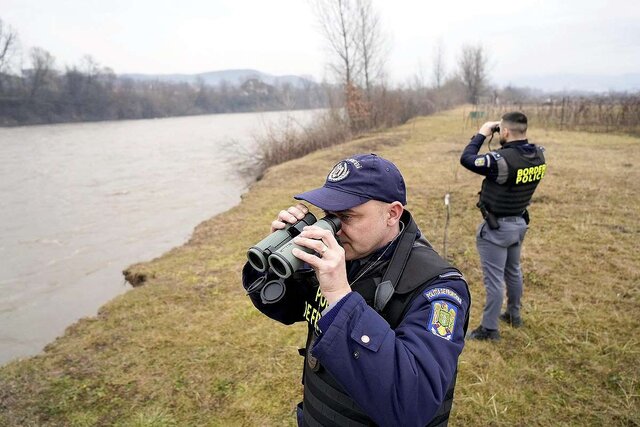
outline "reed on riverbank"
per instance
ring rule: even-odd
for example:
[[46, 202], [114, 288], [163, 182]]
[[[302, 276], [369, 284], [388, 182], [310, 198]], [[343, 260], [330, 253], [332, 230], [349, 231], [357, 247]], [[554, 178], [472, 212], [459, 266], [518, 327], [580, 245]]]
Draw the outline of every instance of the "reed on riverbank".
[[404, 124], [415, 116], [432, 114], [448, 104], [439, 99], [443, 91], [420, 91], [416, 89], [404, 90], [400, 89], [390, 90], [384, 87], [375, 88], [368, 99], [357, 87], [351, 87], [349, 101], [344, 108], [331, 107], [318, 114], [314, 121], [304, 126], [292, 120], [268, 127], [263, 135], [256, 137], [256, 151], [241, 157], [239, 168], [244, 176], [260, 179], [265, 170], [279, 164], [302, 157], [317, 150], [344, 143], [349, 140], [358, 138], [371, 132]]
[[[373, 151], [394, 161], [405, 175], [410, 209], [423, 231], [439, 251], [446, 215], [442, 199], [449, 192], [452, 207], [447, 249], [453, 262], [466, 274], [474, 299], [470, 323], [475, 326], [480, 319], [484, 294], [474, 232], [480, 217], [475, 205], [481, 178], [459, 167], [459, 154], [475, 129], [465, 123], [469, 107], [412, 120], [400, 127], [374, 133], [268, 169], [238, 206], [199, 225], [188, 243], [150, 262], [134, 265], [127, 270], [145, 279], [142, 285], [104, 306], [97, 317], [84, 319], [72, 326], [41, 355], [0, 368], [0, 425], [114, 425], [118, 426], [239, 425], [295, 426], [294, 407], [301, 397], [301, 359], [296, 352], [306, 339], [305, 325], [284, 326], [267, 319], [251, 305], [239, 282], [247, 248], [264, 236], [278, 211], [292, 203], [291, 195], [323, 184], [326, 173], [338, 160], [352, 153]], [[637, 367], [640, 350], [640, 272], [636, 247], [640, 229], [636, 213], [640, 204], [640, 141], [636, 137], [539, 129], [531, 126], [530, 139], [546, 147], [549, 171], [535, 196], [531, 210], [532, 222], [522, 253], [525, 276], [524, 329], [504, 329], [499, 343], [468, 342], [461, 357], [451, 425], [640, 425], [640, 376]]]

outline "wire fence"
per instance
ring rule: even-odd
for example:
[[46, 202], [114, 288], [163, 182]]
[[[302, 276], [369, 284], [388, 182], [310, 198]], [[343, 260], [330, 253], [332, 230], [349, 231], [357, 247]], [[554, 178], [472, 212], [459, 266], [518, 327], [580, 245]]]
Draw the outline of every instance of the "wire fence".
[[579, 97], [562, 97], [535, 102], [478, 105], [476, 111], [472, 111], [468, 117], [474, 121], [493, 120], [510, 111], [520, 111], [527, 115], [530, 126], [539, 128], [597, 132], [619, 132], [640, 135], [640, 94], [630, 95]]

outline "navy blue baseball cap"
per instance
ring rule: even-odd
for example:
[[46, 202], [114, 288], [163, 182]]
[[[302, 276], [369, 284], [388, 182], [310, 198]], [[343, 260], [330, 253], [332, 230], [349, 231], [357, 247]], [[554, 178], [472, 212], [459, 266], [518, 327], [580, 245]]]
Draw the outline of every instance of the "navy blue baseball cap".
[[406, 188], [404, 180], [399, 170], [392, 162], [374, 154], [358, 154], [343, 160], [336, 164], [328, 175], [325, 183], [322, 187], [296, 195], [294, 199], [306, 201], [326, 211], [341, 211], [349, 209], [371, 200], [376, 200], [390, 203], [397, 201], [406, 206]]

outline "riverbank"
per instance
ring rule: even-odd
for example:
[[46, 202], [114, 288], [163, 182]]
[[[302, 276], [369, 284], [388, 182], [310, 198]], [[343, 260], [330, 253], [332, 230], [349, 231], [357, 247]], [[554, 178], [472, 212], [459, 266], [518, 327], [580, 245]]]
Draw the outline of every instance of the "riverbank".
[[[475, 205], [481, 178], [464, 170], [458, 163], [459, 154], [475, 130], [464, 121], [467, 112], [460, 109], [413, 120], [403, 126], [329, 148], [269, 169], [234, 208], [197, 226], [189, 242], [150, 262], [131, 266], [128, 273], [146, 278], [143, 284], [102, 307], [97, 317], [80, 320], [38, 356], [0, 368], [0, 425], [294, 425], [293, 408], [301, 396], [300, 378], [302, 361], [297, 352], [306, 337], [304, 324], [286, 327], [267, 319], [253, 308], [240, 286], [240, 273], [248, 246], [262, 238], [278, 210], [291, 204], [291, 194], [323, 184], [326, 173], [339, 158], [358, 152], [375, 152], [396, 162], [406, 177], [410, 210], [437, 250], [441, 250], [445, 213], [442, 200], [446, 193], [451, 193], [452, 215], [448, 244], [450, 257], [468, 278], [474, 299], [470, 326], [479, 323], [484, 293], [473, 234], [480, 217]], [[530, 139], [547, 147], [549, 170], [533, 201], [531, 226], [522, 255], [525, 274], [524, 329], [503, 329], [503, 341], [494, 344], [469, 342], [461, 358], [452, 425], [640, 425], [640, 375], [638, 371], [640, 312], [640, 273], [636, 244], [640, 233], [637, 211], [640, 204], [639, 139], [625, 136], [539, 130], [532, 126]]]

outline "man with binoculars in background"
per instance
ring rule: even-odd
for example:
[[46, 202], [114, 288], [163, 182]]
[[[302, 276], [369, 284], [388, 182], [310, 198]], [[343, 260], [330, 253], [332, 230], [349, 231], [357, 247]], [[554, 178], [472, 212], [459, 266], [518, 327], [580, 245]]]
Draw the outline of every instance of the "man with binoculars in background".
[[[299, 352], [305, 357], [303, 374], [304, 398], [298, 409], [298, 425], [311, 426], [341, 425], [425, 426], [446, 425], [451, 408], [459, 355], [463, 348], [470, 303], [468, 287], [460, 272], [440, 257], [421, 233], [407, 209], [404, 178], [393, 163], [374, 154], [362, 154], [341, 160], [330, 172], [323, 187], [297, 195], [296, 199], [308, 202], [329, 214], [323, 227], [309, 226], [301, 227], [275, 252], [298, 258], [304, 264], [291, 274], [279, 268], [267, 268], [264, 262], [255, 262], [255, 245], [249, 252], [250, 262], [243, 268], [243, 284], [255, 306], [266, 315], [285, 324], [308, 321], [307, 346]], [[308, 216], [308, 207], [300, 203], [279, 213], [271, 225], [272, 233], [292, 229]], [[268, 257], [271, 267], [280, 265], [270, 250], [262, 245], [257, 258]], [[266, 284], [280, 284], [281, 294], [265, 296]], [[326, 223], [338, 223], [337, 232]], [[298, 245], [291, 249], [283, 245]]]
[[[522, 326], [520, 303], [523, 290], [523, 280], [520, 264], [520, 256], [523, 239], [528, 228], [529, 216], [527, 209], [536, 188], [546, 171], [544, 149], [528, 142], [526, 135], [528, 121], [526, 116], [519, 112], [511, 112], [503, 115], [501, 121], [484, 123], [462, 153], [460, 161], [463, 166], [471, 171], [486, 177], [483, 182], [478, 204], [484, 220], [477, 229], [476, 240], [483, 271], [486, 299], [481, 324], [469, 334], [470, 339], [485, 340], [500, 340], [498, 327], [499, 319], [515, 327]], [[501, 149], [480, 155], [478, 153], [484, 141], [498, 131]], [[503, 298], [503, 280], [506, 284], [507, 292], [507, 307], [505, 312], [501, 314]]]

